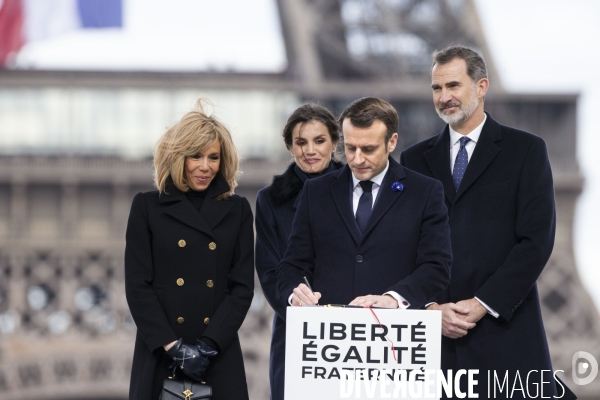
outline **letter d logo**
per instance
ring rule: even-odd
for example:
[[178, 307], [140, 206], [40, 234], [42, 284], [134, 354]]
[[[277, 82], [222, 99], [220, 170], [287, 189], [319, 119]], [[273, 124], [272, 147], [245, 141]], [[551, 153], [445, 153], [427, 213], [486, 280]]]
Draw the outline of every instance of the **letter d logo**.
[[[584, 351], [578, 351], [573, 355], [572, 362], [572, 377], [575, 384], [580, 385], [586, 385], [592, 382], [596, 377], [598, 373], [598, 363], [594, 356]], [[588, 371], [590, 371], [588, 376], [584, 378], [580, 378], [580, 376], [584, 376]], [[582, 359], [586, 360], [584, 361], [577, 362]]]

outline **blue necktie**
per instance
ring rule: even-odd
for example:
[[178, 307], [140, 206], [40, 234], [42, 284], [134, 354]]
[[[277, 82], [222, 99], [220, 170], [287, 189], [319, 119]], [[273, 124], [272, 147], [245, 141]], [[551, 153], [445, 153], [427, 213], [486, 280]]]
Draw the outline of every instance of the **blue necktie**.
[[372, 194], [372, 189], [373, 181], [360, 181], [359, 183], [363, 190], [363, 193], [360, 198], [356, 212], [355, 217], [360, 230], [364, 233], [366, 229], [368, 222], [372, 212], [373, 199]]
[[453, 182], [456, 193], [464, 176], [468, 163], [468, 155], [467, 151], [465, 147], [466, 143], [470, 141], [470, 138], [466, 137], [462, 137], [460, 140], [460, 148], [456, 157], [453, 170]]

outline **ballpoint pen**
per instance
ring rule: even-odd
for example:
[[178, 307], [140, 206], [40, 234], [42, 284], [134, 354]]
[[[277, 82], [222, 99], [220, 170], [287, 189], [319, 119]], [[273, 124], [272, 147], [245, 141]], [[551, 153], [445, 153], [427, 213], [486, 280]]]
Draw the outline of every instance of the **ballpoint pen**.
[[[311, 292], [314, 294], [314, 292], [306, 276], [303, 277], [305, 283]], [[318, 306], [318, 301], [317, 304]]]

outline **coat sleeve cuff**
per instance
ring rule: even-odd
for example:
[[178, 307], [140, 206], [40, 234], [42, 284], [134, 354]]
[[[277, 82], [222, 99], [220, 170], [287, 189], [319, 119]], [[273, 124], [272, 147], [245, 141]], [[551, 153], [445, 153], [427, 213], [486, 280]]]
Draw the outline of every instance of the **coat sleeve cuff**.
[[220, 352], [220, 348], [218, 344], [213, 340], [210, 338], [206, 336], [203, 336], [199, 339], [207, 345], [211, 347], [212, 349], [218, 351], [216, 352]]

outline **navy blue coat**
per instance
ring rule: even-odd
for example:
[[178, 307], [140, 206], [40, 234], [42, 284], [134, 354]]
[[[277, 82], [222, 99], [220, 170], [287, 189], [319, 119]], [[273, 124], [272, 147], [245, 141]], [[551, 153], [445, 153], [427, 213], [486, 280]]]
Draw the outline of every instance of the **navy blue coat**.
[[[439, 182], [404, 168], [390, 157], [388, 171], [385, 176], [365, 232], [361, 234], [353, 214], [351, 193], [352, 187], [351, 171], [348, 166], [322, 177], [307, 181], [304, 186], [296, 213], [288, 246], [284, 258], [277, 269], [280, 300], [285, 306], [294, 288], [303, 282], [303, 276], [307, 276], [314, 290], [322, 293], [321, 304], [333, 303], [347, 304], [358, 296], [373, 294], [380, 295], [388, 291], [395, 291], [410, 302], [410, 308], [420, 308], [433, 299], [447, 286], [450, 276], [451, 251], [447, 211], [444, 201], [443, 188]], [[401, 191], [392, 191], [393, 182], [400, 182], [405, 188]]]
[[[296, 164], [292, 163], [283, 174], [275, 177], [271, 185], [260, 190], [257, 196], [255, 221], [256, 229], [256, 260], [255, 264], [258, 276], [265, 296], [275, 313], [273, 320], [269, 372], [272, 400], [283, 400], [284, 396], [285, 361], [285, 305], [280, 302], [277, 291], [277, 267], [286, 250], [292, 227], [292, 224], [304, 182], [297, 175], [294, 170]], [[333, 161], [333, 166], [337, 169], [342, 167], [341, 163]]]
[[[536, 282], [552, 252], [555, 234], [555, 207], [552, 174], [544, 141], [535, 135], [498, 124], [489, 114], [458, 191], [454, 190], [450, 169], [450, 140], [448, 127], [435, 136], [408, 148], [401, 154], [401, 163], [408, 168], [441, 181], [444, 186], [452, 236], [453, 265], [450, 285], [436, 298], [439, 303], [455, 302], [476, 296], [499, 314], [499, 319], [486, 314], [467, 335], [458, 339], [442, 338], [442, 369], [480, 369], [480, 395], [487, 396], [487, 370], [495, 370], [503, 376], [508, 369], [511, 388], [518, 370], [524, 384], [529, 370], [552, 370], [551, 362], [542, 319]], [[554, 379], [546, 373], [544, 396], [556, 394]], [[517, 390], [512, 398], [518, 398], [522, 393]], [[535, 387], [531, 387], [531, 394], [535, 394]], [[539, 375], [534, 381], [540, 383]]]

